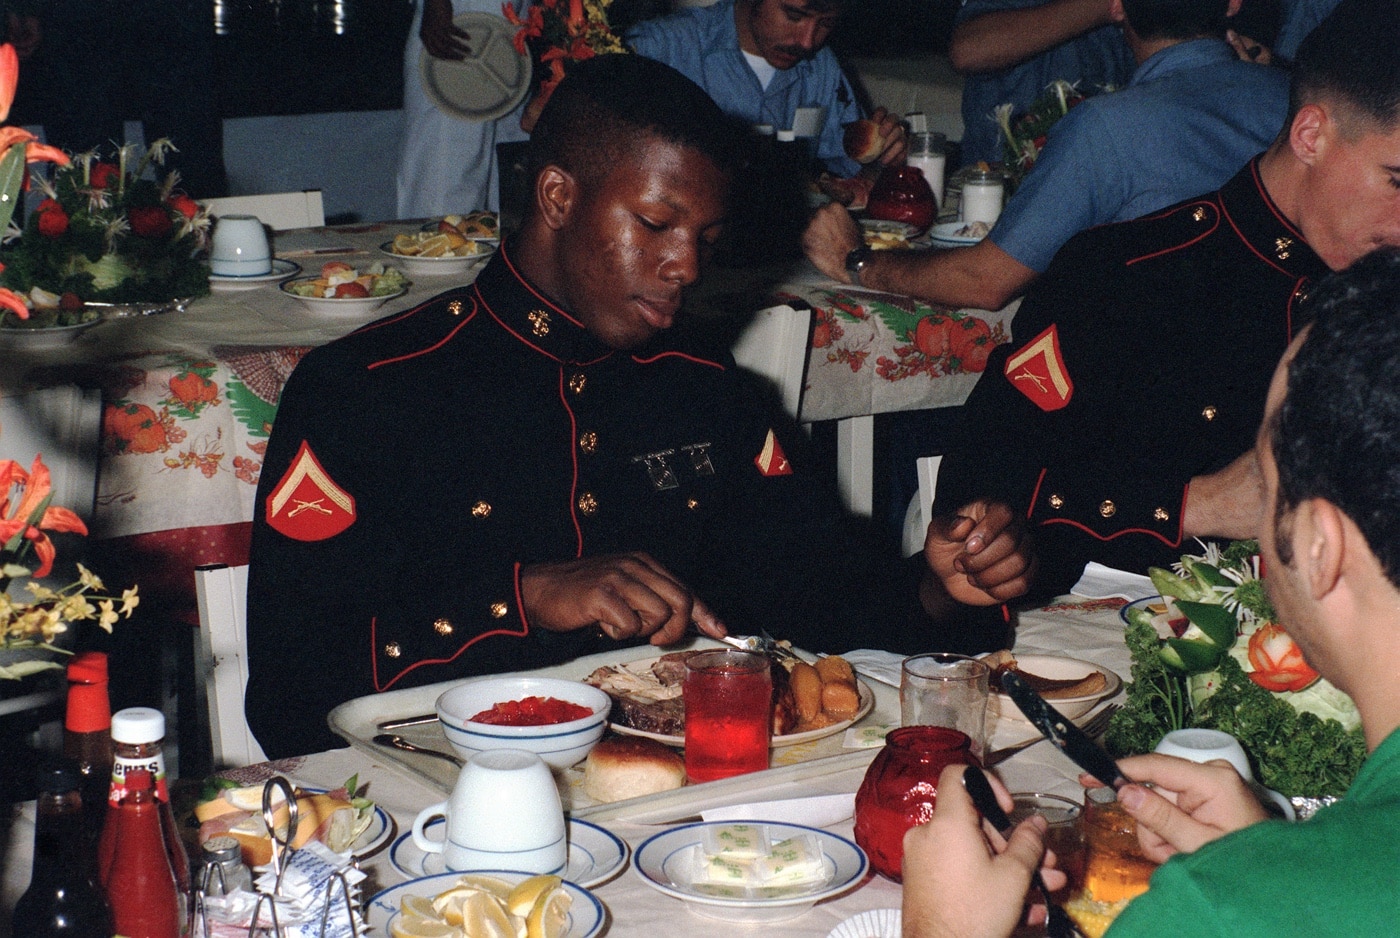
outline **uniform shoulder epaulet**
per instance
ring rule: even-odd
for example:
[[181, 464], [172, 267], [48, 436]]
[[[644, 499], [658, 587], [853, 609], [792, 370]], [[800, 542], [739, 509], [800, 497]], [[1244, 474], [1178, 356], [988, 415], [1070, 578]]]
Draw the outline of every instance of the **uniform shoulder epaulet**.
[[1203, 197], [1180, 203], [1162, 211], [1124, 224], [1122, 241], [1126, 263], [1162, 255], [1188, 246], [1213, 233], [1223, 219], [1220, 207], [1214, 198]]
[[369, 367], [418, 355], [439, 347], [466, 323], [475, 317], [479, 304], [470, 288], [461, 288], [444, 293], [365, 325], [329, 346], [356, 366]]

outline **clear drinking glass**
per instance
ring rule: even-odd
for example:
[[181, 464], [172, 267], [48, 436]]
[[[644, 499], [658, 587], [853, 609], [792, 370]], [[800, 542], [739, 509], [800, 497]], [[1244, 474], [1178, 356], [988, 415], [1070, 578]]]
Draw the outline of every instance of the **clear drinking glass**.
[[985, 751], [985, 720], [989, 694], [990, 668], [985, 662], [971, 657], [949, 653], [931, 653], [909, 657], [903, 662], [900, 691], [902, 726], [923, 725], [941, 726], [961, 731], [971, 739], [973, 754], [980, 760]]
[[911, 133], [906, 161], [907, 165], [920, 169], [934, 194], [938, 205], [941, 209], [944, 202], [944, 181], [946, 166], [946, 138], [943, 133], [925, 131]]

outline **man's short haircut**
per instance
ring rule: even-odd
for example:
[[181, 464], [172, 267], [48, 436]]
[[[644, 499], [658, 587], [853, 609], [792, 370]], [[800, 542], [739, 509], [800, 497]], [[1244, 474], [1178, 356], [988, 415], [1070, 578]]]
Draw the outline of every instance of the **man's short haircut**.
[[574, 64], [549, 99], [533, 131], [526, 152], [526, 165], [531, 185], [545, 165], [557, 165], [588, 186], [594, 185], [634, 150], [639, 136], [652, 135], [677, 145], [698, 150], [732, 178], [740, 156], [744, 135], [699, 86], [665, 64], [639, 55], [609, 54]]
[[[1309, 302], [1316, 319], [1288, 369], [1286, 395], [1271, 424], [1272, 450], [1279, 476], [1277, 531], [1284, 515], [1305, 499], [1322, 498], [1334, 504], [1357, 524], [1390, 581], [1400, 587], [1400, 423], [1400, 249], [1386, 248], [1367, 255], [1347, 270], [1330, 276], [1318, 286]], [[1278, 550], [1285, 563], [1292, 562], [1283, 540]]]
[[1206, 36], [1224, 36], [1229, 0], [1122, 0], [1125, 17], [1135, 33], [1142, 39], [1188, 39]]
[[1400, 123], [1400, 3], [1395, 0], [1343, 0], [1330, 15], [1310, 33], [1301, 45], [1293, 67], [1288, 128], [1299, 109], [1305, 104], [1328, 100], [1338, 102], [1377, 128], [1388, 130]]

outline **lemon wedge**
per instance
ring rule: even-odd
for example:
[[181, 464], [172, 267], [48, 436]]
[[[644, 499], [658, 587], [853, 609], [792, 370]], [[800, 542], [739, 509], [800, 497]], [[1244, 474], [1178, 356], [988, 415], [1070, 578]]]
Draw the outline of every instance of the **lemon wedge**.
[[496, 897], [483, 891], [474, 891], [461, 904], [462, 930], [474, 938], [527, 938], [526, 926], [510, 915], [502, 901]]
[[498, 877], [476, 873], [468, 873], [459, 877], [458, 884], [472, 887], [488, 893], [504, 901], [510, 894], [513, 888], [511, 883]]
[[425, 240], [420, 247], [420, 256], [429, 257], [440, 257], [449, 252], [451, 245], [447, 235], [438, 235]]
[[466, 885], [460, 883], [435, 896], [430, 902], [432, 913], [450, 925], [459, 926], [463, 923], [463, 906], [472, 897], [483, 891], [471, 885]]
[[561, 887], [555, 886], [552, 890], [541, 894], [526, 918], [526, 938], [561, 938], [568, 926], [572, 897]]
[[413, 895], [405, 895], [401, 901], [400, 909], [404, 916], [431, 919], [437, 918], [437, 914], [434, 908], [432, 900], [425, 897]]
[[554, 875], [539, 875], [523, 880], [511, 890], [506, 900], [506, 905], [511, 914], [524, 918], [534, 909], [540, 898], [559, 888], [562, 883], [561, 877]]
[[419, 251], [419, 241], [414, 235], [408, 234], [399, 234], [394, 237], [392, 245], [394, 253], [409, 256], [416, 255]]
[[391, 938], [463, 938], [462, 930], [433, 919], [404, 914], [397, 917], [391, 922], [390, 931]]

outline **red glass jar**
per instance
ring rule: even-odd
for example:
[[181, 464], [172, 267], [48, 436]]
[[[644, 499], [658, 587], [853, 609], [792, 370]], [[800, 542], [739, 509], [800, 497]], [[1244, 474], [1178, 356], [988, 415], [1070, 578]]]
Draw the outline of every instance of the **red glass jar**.
[[931, 819], [936, 800], [938, 779], [943, 769], [952, 764], [978, 764], [971, 751], [971, 739], [960, 731], [934, 726], [911, 726], [892, 730], [887, 736], [885, 746], [871, 764], [856, 795], [854, 832], [857, 844], [868, 854], [872, 866], [877, 872], [900, 883], [904, 835], [911, 828]]
[[916, 168], [905, 165], [887, 167], [875, 182], [868, 199], [865, 213], [872, 219], [901, 222], [914, 226], [917, 235], [928, 229], [935, 219], [937, 212], [937, 203], [933, 192], [922, 172]]

